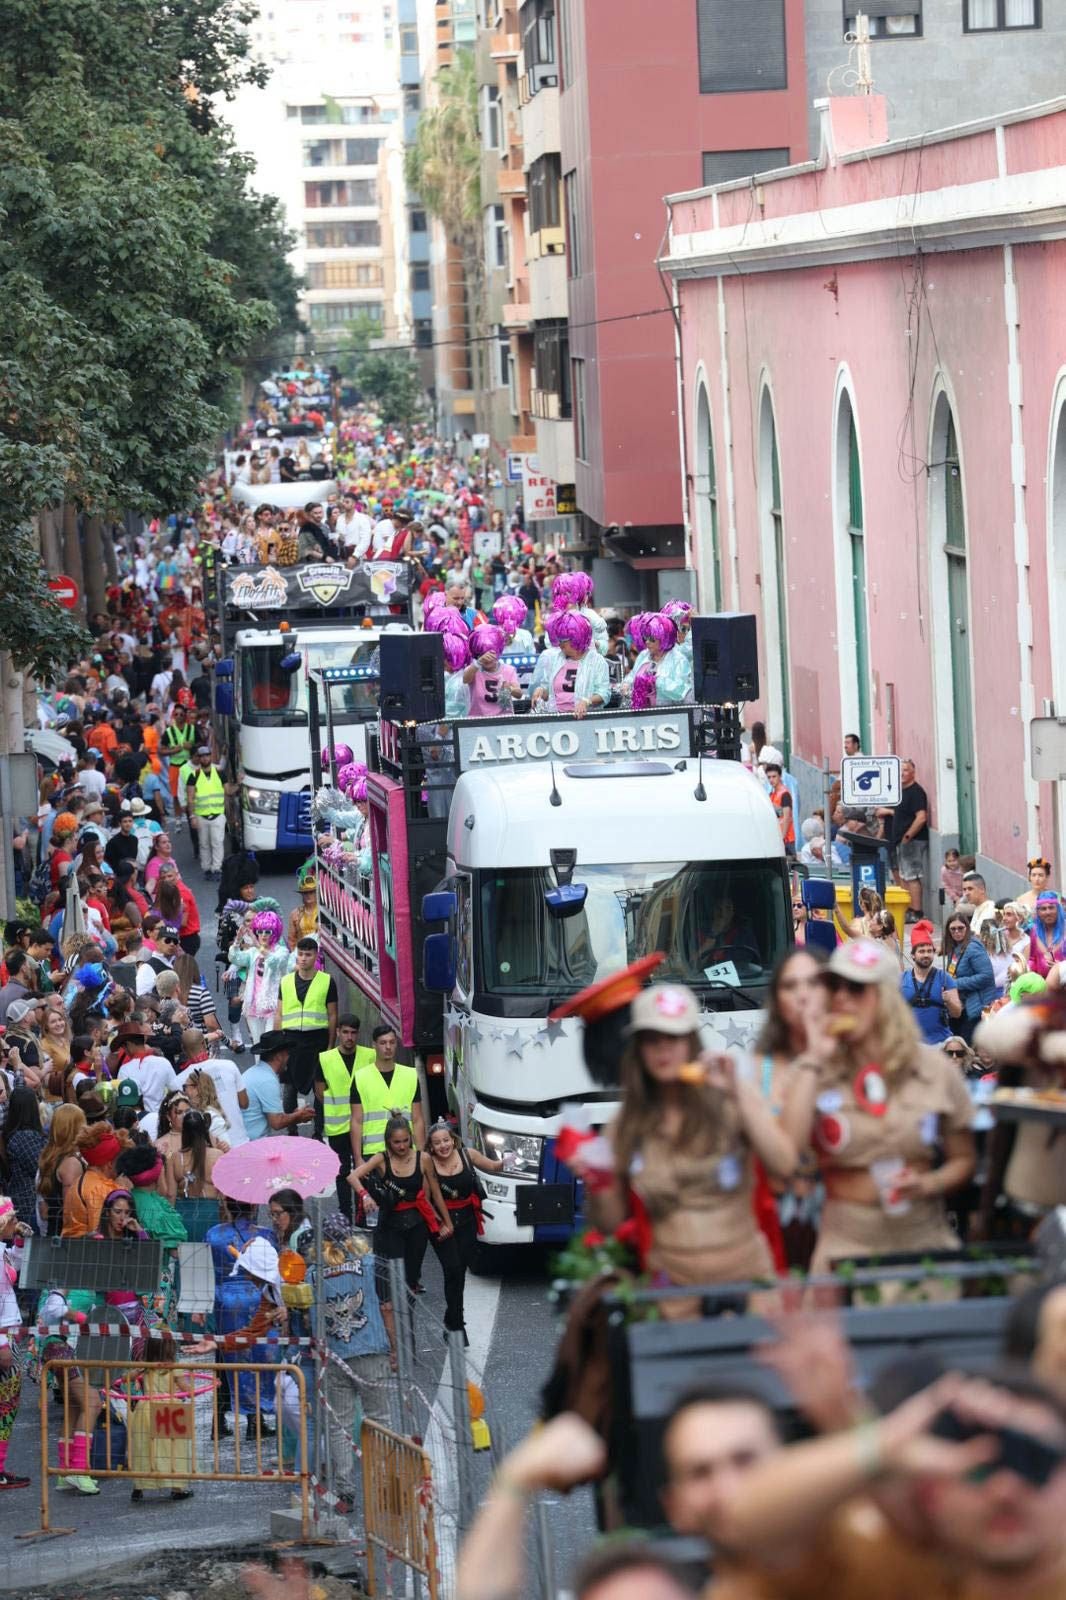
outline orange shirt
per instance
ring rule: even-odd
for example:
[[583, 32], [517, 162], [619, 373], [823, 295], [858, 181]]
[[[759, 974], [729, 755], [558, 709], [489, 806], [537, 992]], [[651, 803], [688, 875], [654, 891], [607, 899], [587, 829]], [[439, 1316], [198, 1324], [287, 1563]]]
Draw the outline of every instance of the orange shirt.
[[108, 723], [102, 723], [96, 725], [87, 736], [86, 743], [102, 754], [106, 759], [111, 757], [118, 744], [118, 738], [114, 727]]

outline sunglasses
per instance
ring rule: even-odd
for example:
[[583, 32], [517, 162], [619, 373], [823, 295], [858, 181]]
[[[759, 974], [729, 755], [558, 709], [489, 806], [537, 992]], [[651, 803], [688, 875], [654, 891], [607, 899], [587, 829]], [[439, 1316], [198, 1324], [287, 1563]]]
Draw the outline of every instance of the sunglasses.
[[1009, 1470], [1035, 1488], [1044, 1488], [1066, 1460], [1066, 1453], [1061, 1445], [1014, 1427], [993, 1428], [962, 1420], [950, 1409], [941, 1413], [934, 1421], [930, 1431], [938, 1437], [961, 1442], [980, 1436], [990, 1437], [998, 1441], [998, 1455], [992, 1460], [972, 1469], [967, 1475], [969, 1481], [979, 1483], [1001, 1470]]
[[942, 1053], [949, 1058], [962, 1060], [966, 1058], [966, 1051], [958, 1049], [944, 1049]]
[[823, 980], [830, 994], [834, 994], [842, 991], [854, 997], [862, 995], [869, 986], [843, 977], [837, 974], [828, 974]]

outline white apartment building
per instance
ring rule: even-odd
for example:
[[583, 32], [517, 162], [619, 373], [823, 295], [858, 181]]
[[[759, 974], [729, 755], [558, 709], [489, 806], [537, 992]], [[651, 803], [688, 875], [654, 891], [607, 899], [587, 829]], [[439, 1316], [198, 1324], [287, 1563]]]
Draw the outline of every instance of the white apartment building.
[[400, 124], [402, 102], [398, 74], [396, 0], [260, 0], [259, 16], [251, 31], [255, 55], [271, 69], [265, 89], [244, 88], [227, 111], [239, 145], [255, 158], [255, 186], [278, 197], [294, 235], [293, 267], [305, 281], [300, 308], [310, 327], [315, 350], [325, 360], [347, 324], [365, 314], [381, 324], [383, 332], [395, 338], [411, 320], [395, 288], [386, 302], [385, 257], [399, 254], [393, 232], [404, 213], [380, 193], [379, 164]]

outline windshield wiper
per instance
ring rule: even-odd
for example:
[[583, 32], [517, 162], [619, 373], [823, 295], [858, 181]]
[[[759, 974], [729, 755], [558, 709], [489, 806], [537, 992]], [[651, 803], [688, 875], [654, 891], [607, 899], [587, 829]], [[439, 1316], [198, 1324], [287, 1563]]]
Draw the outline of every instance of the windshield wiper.
[[735, 1000], [740, 998], [750, 1009], [761, 1009], [763, 1003], [761, 999], [746, 992], [742, 987], [733, 985], [721, 979], [704, 979], [696, 986], [700, 988], [705, 987], [728, 992]]

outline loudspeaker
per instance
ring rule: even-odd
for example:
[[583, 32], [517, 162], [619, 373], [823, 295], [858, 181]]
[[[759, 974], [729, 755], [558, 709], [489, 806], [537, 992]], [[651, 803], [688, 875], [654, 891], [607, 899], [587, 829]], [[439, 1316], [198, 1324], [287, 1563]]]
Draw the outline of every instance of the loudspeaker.
[[412, 634], [384, 634], [380, 640], [380, 707], [382, 716], [393, 722], [415, 721], [424, 722], [443, 720], [445, 706], [443, 640], [440, 633], [416, 633]]
[[693, 616], [691, 623], [693, 654], [694, 698], [699, 703], [714, 705], [759, 699], [759, 689], [756, 622], [755, 614], [720, 613], [705, 617]]

